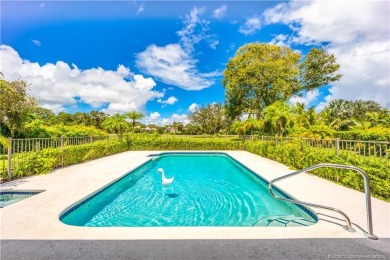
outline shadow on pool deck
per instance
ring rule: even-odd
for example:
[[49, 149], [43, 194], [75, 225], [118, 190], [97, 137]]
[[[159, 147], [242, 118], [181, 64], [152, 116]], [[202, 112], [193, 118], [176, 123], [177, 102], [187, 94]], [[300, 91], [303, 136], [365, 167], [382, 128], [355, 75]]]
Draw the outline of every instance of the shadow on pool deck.
[[375, 241], [368, 239], [284, 239], [262, 240], [1, 240], [1, 260], [12, 259], [93, 259], [218, 259], [241, 259], [358, 259], [390, 259], [390, 238]]

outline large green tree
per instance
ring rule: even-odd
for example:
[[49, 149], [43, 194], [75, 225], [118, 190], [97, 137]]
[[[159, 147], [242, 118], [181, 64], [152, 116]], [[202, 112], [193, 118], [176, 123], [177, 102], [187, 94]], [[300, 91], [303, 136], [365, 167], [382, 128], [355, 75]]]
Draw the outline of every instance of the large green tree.
[[94, 127], [102, 129], [100, 128], [102, 128], [101, 124], [104, 120], [108, 118], [108, 115], [103, 112], [95, 111], [97, 110], [93, 110], [89, 113], [91, 118], [91, 122]]
[[383, 109], [381, 105], [377, 102], [372, 100], [357, 100], [352, 103], [353, 112], [353, 116], [354, 118], [362, 120], [362, 119], [366, 119], [367, 115], [367, 113], [381, 113]]
[[218, 132], [227, 126], [227, 120], [225, 114], [224, 107], [220, 104], [210, 104], [204, 107], [197, 108], [188, 115], [190, 122], [194, 125], [201, 127], [204, 132], [209, 134], [213, 134], [220, 133]]
[[360, 129], [366, 129], [370, 127], [381, 125], [385, 126], [389, 124], [385, 122], [390, 120], [388, 109], [384, 108], [378, 103], [372, 100], [368, 100], [364, 101], [362, 100], [350, 101], [341, 99], [337, 99], [331, 101], [324, 109], [320, 114], [320, 117], [324, 120], [326, 124], [330, 125], [333, 129], [339, 131], [339, 130]]
[[72, 114], [65, 112], [59, 112], [56, 117], [56, 123], [59, 124], [70, 125], [74, 124], [73, 122], [73, 118]]
[[3, 79], [0, 79], [0, 120], [2, 133], [5, 127], [9, 130], [11, 137], [17, 137], [20, 133], [22, 129], [23, 123], [29, 119], [29, 114], [33, 111], [37, 104], [35, 99], [28, 95], [27, 90], [27, 83], [24, 81], [18, 80], [11, 82], [9, 82]]
[[264, 108], [270, 105], [277, 101], [285, 101], [294, 95], [298, 95], [336, 81], [340, 79], [341, 75], [336, 73], [340, 67], [333, 54], [328, 54], [324, 49], [311, 49], [304, 60], [301, 59], [301, 54], [287, 47], [283, 47], [270, 44], [260, 43], [251, 43], [243, 46], [238, 49], [234, 57], [230, 59], [224, 71], [223, 85], [225, 88], [225, 94], [226, 112], [230, 118], [235, 119], [245, 113], [256, 113], [258, 117], [262, 115]]
[[37, 106], [38, 107], [33, 108], [31, 112], [30, 116], [32, 120], [37, 119], [38, 119], [49, 124], [53, 124], [55, 120], [56, 116], [55, 115], [51, 110]]

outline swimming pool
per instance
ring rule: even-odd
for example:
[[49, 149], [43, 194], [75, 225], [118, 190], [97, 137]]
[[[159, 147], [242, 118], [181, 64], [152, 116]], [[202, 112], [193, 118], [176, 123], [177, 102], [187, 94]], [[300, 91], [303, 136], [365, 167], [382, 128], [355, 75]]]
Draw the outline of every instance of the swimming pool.
[[0, 191], [0, 208], [2, 208], [12, 204], [23, 200], [40, 193], [41, 191], [21, 191], [11, 190], [9, 191]]
[[[63, 223], [71, 225], [100, 227], [119, 226], [143, 227], [150, 226], [302, 226], [311, 225], [317, 222], [316, 216], [306, 208], [274, 199], [267, 190], [268, 183], [226, 154], [220, 153], [167, 153], [155, 157], [140, 167], [129, 173], [105, 188], [93, 194], [65, 210], [60, 218]], [[156, 172], [158, 168], [163, 168], [168, 178], [174, 176], [174, 182], [167, 186], [161, 185], [161, 175]], [[283, 192], [279, 192], [279, 196], [286, 196]]]

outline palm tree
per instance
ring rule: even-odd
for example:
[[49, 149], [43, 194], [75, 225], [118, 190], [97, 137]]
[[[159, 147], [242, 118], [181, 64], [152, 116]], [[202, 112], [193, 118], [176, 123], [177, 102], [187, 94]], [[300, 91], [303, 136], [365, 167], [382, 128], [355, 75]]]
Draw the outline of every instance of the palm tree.
[[123, 115], [117, 114], [114, 115], [109, 117], [105, 120], [103, 121], [102, 126], [105, 129], [111, 132], [113, 132], [117, 134], [119, 140], [121, 140], [124, 132], [127, 128], [128, 130], [128, 123], [125, 119], [127, 118]]
[[292, 108], [293, 112], [295, 116], [295, 120], [300, 127], [309, 128], [310, 126], [310, 121], [309, 116], [306, 110], [305, 105], [304, 103], [296, 103]]
[[308, 129], [313, 125], [316, 123], [317, 117], [314, 107], [310, 107], [309, 109], [306, 108], [304, 103], [298, 103], [292, 108], [296, 118], [296, 120], [295, 120], [298, 125]]
[[132, 120], [132, 130], [134, 133], [135, 123], [136, 125], [136, 120], [140, 119], [144, 117], [144, 114], [140, 113], [141, 112], [131, 111], [133, 112], [129, 112], [124, 114], [125, 116], [126, 117]]
[[357, 100], [353, 102], [353, 117], [358, 119], [362, 119], [366, 118], [366, 114], [370, 112], [374, 112], [379, 113], [382, 109], [381, 105], [377, 102], [372, 100]]
[[230, 129], [232, 131], [236, 134], [240, 135], [244, 135], [245, 133], [245, 128], [243, 127], [243, 123], [239, 121], [235, 121], [235, 122], [231, 124]]
[[337, 131], [344, 130], [348, 130], [351, 125], [353, 124], [353, 120], [348, 118], [336, 117], [330, 124], [330, 125], [333, 129]]
[[311, 126], [315, 125], [317, 121], [317, 117], [318, 119], [316, 112], [315, 113], [315, 109], [313, 106], [311, 107], [306, 111], [306, 115], [308, 119], [308, 121], [310, 125]]
[[353, 102], [340, 99], [336, 99], [338, 100], [332, 100], [326, 108], [325, 110], [329, 110], [328, 115], [329, 115], [328, 122], [332, 128], [338, 131], [341, 130], [347, 130], [353, 123], [351, 119], [353, 115]]
[[253, 118], [249, 118], [243, 123], [242, 127], [246, 130], [250, 130], [251, 135], [253, 135], [253, 130], [257, 130], [261, 129], [263, 125], [262, 121]]
[[371, 127], [371, 123], [370, 122], [363, 119], [362, 119], [354, 118], [356, 119], [352, 119], [352, 123], [353, 121], [354, 125], [348, 127], [351, 129], [355, 129], [366, 130]]
[[284, 102], [282, 101], [277, 101], [265, 109], [265, 120], [269, 122], [275, 131], [277, 135], [285, 135], [287, 131], [287, 127], [293, 123], [292, 118], [291, 108]]

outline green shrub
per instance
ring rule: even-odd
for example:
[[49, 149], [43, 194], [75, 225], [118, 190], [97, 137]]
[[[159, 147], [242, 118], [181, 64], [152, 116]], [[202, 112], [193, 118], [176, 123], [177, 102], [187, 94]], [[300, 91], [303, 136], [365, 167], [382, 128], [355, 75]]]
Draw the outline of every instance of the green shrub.
[[390, 141], [390, 128], [387, 128], [379, 126], [363, 130], [341, 131], [335, 133], [335, 136], [341, 139], [346, 140], [356, 140], [377, 141]]
[[[196, 138], [160, 137], [153, 135], [137, 135], [127, 137], [120, 141], [113, 139], [109, 139], [86, 144], [46, 149], [35, 152], [17, 153], [13, 159], [13, 178], [48, 173], [57, 167], [66, 166], [79, 163], [113, 154], [131, 150], [244, 150], [282, 163], [292, 168], [301, 169], [320, 163], [330, 163], [352, 165], [359, 167], [369, 175], [371, 182], [371, 189], [373, 196], [390, 202], [390, 165], [377, 157], [366, 157], [350, 151], [343, 151], [337, 156], [334, 148], [319, 148], [310, 146], [304, 141], [298, 139], [276, 143], [275, 141], [241, 141], [230, 139]], [[312, 174], [360, 191], [364, 190], [363, 180], [358, 173], [344, 170], [327, 168], [314, 170]], [[2, 178], [7, 178], [7, 171], [1, 171]]]
[[[373, 156], [368, 159], [365, 157], [352, 152], [344, 151], [339, 155], [336, 155], [335, 149], [311, 147], [304, 142], [299, 140], [295, 140], [290, 142], [284, 142], [281, 144], [277, 144], [273, 141], [262, 142], [258, 141], [245, 142], [244, 149], [248, 151], [279, 162], [296, 169], [303, 169], [316, 164], [325, 163], [332, 163], [337, 164], [352, 165], [360, 168], [367, 173], [371, 181], [370, 183], [372, 195], [383, 200], [390, 201], [390, 165], [383, 160]], [[362, 177], [357, 172], [340, 169], [323, 168], [310, 172], [313, 174], [340, 184], [344, 186], [356, 189], [360, 191], [364, 191], [364, 182]]]

